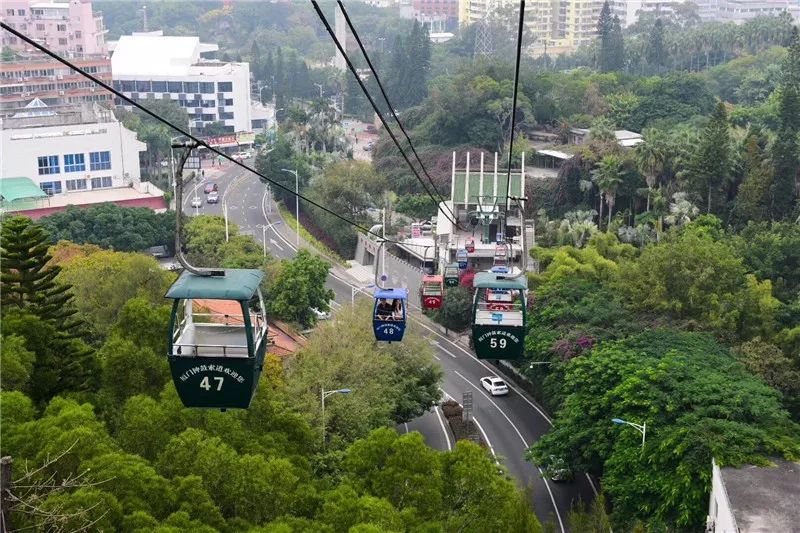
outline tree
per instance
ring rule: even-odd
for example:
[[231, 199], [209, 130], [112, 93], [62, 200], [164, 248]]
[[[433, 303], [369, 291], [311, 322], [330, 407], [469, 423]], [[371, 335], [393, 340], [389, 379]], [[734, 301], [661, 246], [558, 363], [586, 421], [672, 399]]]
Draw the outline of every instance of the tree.
[[167, 361], [165, 357], [146, 346], [137, 345], [129, 340], [122, 339], [117, 336], [111, 336], [97, 353], [102, 365], [102, 388], [111, 398], [115, 405], [121, 405], [127, 398], [139, 394], [148, 394], [155, 397], [162, 389], [170, 375]]
[[757, 132], [753, 132], [745, 139], [743, 159], [744, 171], [744, 178], [738, 189], [734, 207], [735, 216], [742, 222], [749, 221], [757, 222], [769, 219], [770, 203], [769, 191], [771, 182], [769, 170], [765, 162], [766, 154], [760, 142], [760, 136]]
[[1, 300], [3, 311], [14, 308], [31, 313], [57, 327], [59, 336], [63, 338], [74, 338], [78, 336], [81, 322], [75, 319], [76, 310], [73, 305], [73, 297], [69, 284], [56, 279], [61, 270], [61, 266], [49, 265], [48, 241], [49, 237], [41, 227], [25, 217], [17, 216], [7, 219], [2, 226], [2, 245], [0, 249], [0, 260]]
[[645, 248], [638, 260], [622, 263], [616, 284], [619, 291], [634, 309], [645, 312], [665, 313], [681, 320], [696, 321], [700, 325], [730, 337], [751, 338], [754, 330], [765, 332], [756, 334], [769, 335], [773, 329], [778, 302], [771, 295], [771, 284], [769, 280], [759, 281], [746, 270], [730, 245], [692, 230], [693, 223], [678, 237], [658, 245]]
[[296, 170], [298, 174], [300, 191], [304, 190], [310, 179], [311, 173], [307, 160], [295, 150], [284, 132], [279, 132], [276, 140], [271, 149], [258, 155], [255, 162], [255, 168], [261, 174], [269, 178], [270, 182], [281, 184], [285, 189], [271, 184], [273, 194], [287, 204], [294, 201], [295, 184], [295, 176], [291, 173], [280, 170], [283, 169]]
[[463, 331], [471, 322], [472, 295], [469, 289], [462, 287], [456, 287], [452, 288], [448, 288], [446, 297], [443, 302], [441, 308], [436, 314], [436, 318], [444, 327], [457, 332]]
[[333, 319], [319, 325], [304, 348], [293, 358], [287, 361], [285, 397], [288, 404], [311, 418], [313, 427], [317, 428], [321, 425], [320, 390], [347, 387], [354, 389], [353, 394], [338, 395], [326, 402], [325, 413], [326, 432], [332, 448], [365, 436], [374, 428], [394, 424], [396, 417], [404, 421], [410, 416], [428, 409], [437, 399], [436, 389], [441, 373], [433, 363], [430, 345], [412, 326], [407, 329], [403, 342], [384, 345], [376, 352], [373, 330], [365, 325], [372, 308], [365, 305], [357, 308], [346, 307], [338, 311]]
[[646, 57], [648, 64], [657, 68], [665, 67], [666, 53], [664, 46], [664, 22], [659, 18], [657, 18], [651, 31]]
[[[724, 348], [709, 337], [694, 333], [661, 330], [647, 332], [621, 341], [605, 343], [593, 349], [590, 356], [577, 358], [568, 364], [564, 380], [566, 399], [556, 417], [553, 429], [533, 446], [530, 453], [537, 462], [545, 461], [552, 455], [563, 457], [574, 468], [602, 476], [604, 490], [612, 501], [614, 529], [629, 530], [637, 519], [655, 529], [697, 529], [705, 522], [710, 477], [707, 473], [712, 456], [719, 464], [736, 467], [746, 463], [767, 464], [770, 456], [798, 457], [798, 426], [790, 422], [787, 413], [780, 406], [776, 392], [749, 374]], [[647, 438], [643, 448], [640, 433], [611, 425], [610, 416], [647, 424]]]
[[85, 208], [79, 208], [75, 206], [68, 206], [66, 210], [40, 219], [39, 223], [50, 235], [51, 243], [65, 240], [80, 244], [89, 243], [118, 251], [140, 252], [154, 246], [166, 245], [170, 250], [174, 249], [175, 235], [175, 211], [157, 213], [148, 208], [122, 207], [112, 203]]
[[664, 152], [665, 144], [659, 135], [658, 130], [649, 130], [645, 132], [644, 141], [636, 145], [634, 149], [635, 159], [640, 172], [644, 175], [648, 190], [646, 211], [650, 211], [650, 201], [652, 192], [657, 182], [659, 175], [663, 168], [667, 156]]
[[764, 382], [781, 392], [783, 396], [783, 403], [796, 420], [800, 417], [800, 365], [794, 363], [775, 345], [764, 341], [757, 337], [739, 346], [734, 352], [737, 357], [752, 374], [762, 378]]
[[75, 303], [80, 318], [86, 321], [95, 339], [102, 341], [106, 337], [126, 302], [136, 296], [143, 297], [153, 304], [162, 303], [166, 291], [174, 279], [174, 274], [163, 269], [155, 258], [141, 254], [106, 251], [100, 251], [85, 257], [77, 257], [63, 264], [58, 279], [72, 285], [75, 295]]
[[604, 3], [599, 16], [597, 27], [599, 41], [598, 62], [598, 69], [602, 72], [610, 72], [620, 70], [624, 64], [624, 42], [622, 34], [621, 25], [619, 19], [616, 15], [612, 16], [610, 6], [607, 0]]
[[[19, 385], [29, 391], [32, 399], [40, 404], [63, 392], [86, 392], [95, 390], [98, 383], [98, 363], [95, 353], [79, 339], [65, 338], [54, 324], [29, 313], [10, 308], [3, 314], [2, 329], [4, 375], [8, 371], [11, 385], [15, 370]], [[32, 366], [28, 365], [29, 353], [33, 353], [35, 357]], [[10, 367], [5, 367], [5, 363], [10, 363]]]
[[19, 390], [27, 392], [29, 382], [33, 369], [36, 358], [36, 354], [26, 348], [25, 338], [18, 335], [5, 336], [4, 334], [0, 348], [0, 365], [3, 370], [3, 386], [5, 390]]
[[[719, 102], [701, 136], [699, 143], [686, 171], [686, 182], [701, 198], [704, 190], [707, 195], [707, 213], [712, 213], [712, 199], [715, 194], [719, 196], [719, 191], [730, 175], [732, 163], [729, 128], [726, 109], [724, 103]], [[720, 210], [715, 208], [714, 213]]]
[[623, 181], [623, 162], [621, 158], [610, 154], [603, 156], [596, 169], [592, 170], [592, 180], [599, 189], [601, 198], [599, 221], [602, 222], [602, 199], [604, 198], [608, 207], [608, 227], [610, 226], [612, 214], [616, 193], [618, 188]]
[[307, 327], [313, 325], [317, 319], [311, 309], [313, 307], [323, 311], [329, 310], [329, 301], [335, 297], [332, 290], [325, 287], [330, 265], [319, 257], [311, 254], [308, 250], [299, 250], [294, 259], [282, 261], [277, 274], [271, 281], [266, 296], [268, 312], [280, 319], [299, 323]]
[[771, 189], [773, 218], [779, 220], [786, 217], [791, 213], [796, 196], [798, 175], [800, 171], [800, 143], [797, 138], [800, 133], [800, 34], [795, 26], [792, 31], [792, 39], [788, 54], [782, 67], [782, 82], [780, 88], [779, 111], [779, 125], [776, 141], [773, 146], [772, 156], [774, 169], [774, 177]]
[[[158, 120], [140, 110], [136, 109], [132, 111], [120, 110], [115, 111], [119, 119], [125, 127], [132, 130], [136, 133], [139, 140], [146, 143], [148, 148], [145, 154], [145, 165], [152, 173], [156, 168], [157, 162], [167, 158], [170, 152], [171, 138], [176, 134], [173, 130]], [[142, 106], [167, 121], [180, 127], [186, 127], [189, 123], [189, 117], [185, 108], [179, 105], [178, 100], [164, 99], [160, 98], [148, 98], [138, 101]]]

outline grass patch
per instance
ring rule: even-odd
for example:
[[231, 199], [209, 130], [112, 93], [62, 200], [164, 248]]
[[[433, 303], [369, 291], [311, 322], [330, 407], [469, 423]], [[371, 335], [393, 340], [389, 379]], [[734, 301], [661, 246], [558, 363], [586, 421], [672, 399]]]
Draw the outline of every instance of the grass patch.
[[[317, 239], [312, 235], [301, 225], [300, 232], [301, 239], [305, 241], [320, 252], [324, 256], [333, 261], [338, 263], [343, 266], [349, 266], [346, 260], [333, 250]], [[287, 227], [292, 231], [296, 231], [298, 223], [294, 216], [282, 203], [278, 203], [279, 212]]]

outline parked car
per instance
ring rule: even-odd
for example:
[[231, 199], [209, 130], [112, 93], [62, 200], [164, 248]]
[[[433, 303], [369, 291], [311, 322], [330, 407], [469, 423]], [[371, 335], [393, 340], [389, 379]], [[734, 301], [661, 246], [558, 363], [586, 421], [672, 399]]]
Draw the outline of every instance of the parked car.
[[372, 134], [377, 133], [377, 129], [375, 125], [371, 124], [370, 124], [366, 126], [365, 131]]
[[213, 191], [208, 194], [207, 198], [207, 202], [210, 204], [215, 204], [219, 202], [218, 192]]
[[315, 316], [317, 320], [326, 320], [330, 319], [331, 316], [330, 312], [320, 311], [318, 308], [312, 307], [310, 309]]
[[207, 183], [204, 189], [204, 193], [208, 194], [212, 192], [217, 192], [218, 190], [218, 185], [215, 183]]
[[548, 461], [543, 470], [545, 474], [554, 482], [571, 481], [573, 478], [573, 473], [569, 466], [566, 462], [564, 458], [553, 455], [550, 455]]
[[483, 388], [493, 396], [506, 395], [509, 393], [508, 388], [505, 382], [501, 379], [497, 377], [490, 377], [481, 377], [481, 384]]
[[199, 197], [195, 196], [191, 201], [191, 207], [193, 208], [197, 208], [202, 207], [202, 199]]

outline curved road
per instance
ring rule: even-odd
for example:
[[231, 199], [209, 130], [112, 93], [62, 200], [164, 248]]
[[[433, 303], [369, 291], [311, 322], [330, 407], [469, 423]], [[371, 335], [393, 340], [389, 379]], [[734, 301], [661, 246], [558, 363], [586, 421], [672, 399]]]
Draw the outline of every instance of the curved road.
[[[551, 421], [535, 401], [487, 363], [477, 359], [471, 351], [439, 332], [438, 327], [426, 319], [412, 314], [412, 318], [421, 328], [435, 350], [435, 356], [445, 372], [441, 387], [444, 395], [460, 401], [465, 390], [473, 393], [473, 416], [497, 460], [502, 462], [521, 487], [529, 488], [535, 512], [542, 522], [553, 522], [556, 531], [568, 532], [567, 515], [572, 505], [593, 500], [597, 492], [589, 476], [579, 475], [570, 483], [556, 483], [542, 476], [539, 468], [523, 458], [526, 449], [550, 429]], [[227, 168], [215, 169], [196, 185], [199, 197], [204, 201], [202, 209], [190, 208], [193, 187], [189, 186], [185, 192], [184, 213], [223, 215], [223, 200], [227, 205], [229, 220], [239, 225], [240, 233], [253, 235], [260, 243], [266, 237], [266, 247], [273, 256], [285, 259], [294, 255], [295, 234], [280, 223], [274, 224], [279, 218], [273, 206], [268, 205], [265, 187], [255, 175], [231, 164]], [[453, 442], [440, 411], [436, 409], [401, 427], [401, 431], [420, 431], [430, 445], [443, 450], [452, 448]], [[335, 292], [337, 305], [349, 303], [354, 293], [362, 294], [335, 265], [326, 285]], [[490, 397], [479, 385], [480, 377], [500, 374], [509, 384], [511, 391], [507, 397]], [[219, 188], [220, 204], [206, 204], [202, 190], [206, 182], [216, 182]]]

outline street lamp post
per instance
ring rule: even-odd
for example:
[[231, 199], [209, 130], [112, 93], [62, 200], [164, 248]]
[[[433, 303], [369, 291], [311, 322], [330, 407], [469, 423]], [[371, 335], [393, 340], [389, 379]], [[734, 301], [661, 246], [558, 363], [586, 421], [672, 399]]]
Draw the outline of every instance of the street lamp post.
[[296, 193], [295, 197], [296, 201], [296, 247], [299, 251], [300, 244], [299, 233], [300, 222], [299, 221], [299, 179], [297, 170], [281, 169], [282, 171], [294, 174], [295, 178], [296, 186]]
[[628, 425], [638, 430], [642, 435], [642, 448], [644, 447], [646, 435], [646, 422], [640, 425], [640, 424], [633, 423], [622, 419], [616, 418], [612, 418], [612, 422], [615, 424], [624, 425]]
[[[366, 289], [373, 288], [376, 286], [374, 284], [370, 284], [364, 287], [351, 286], [351, 305], [354, 306], [355, 304], [355, 296], [357, 292], [363, 292], [365, 288]], [[367, 293], [365, 292], [365, 294], [369, 294]]]
[[325, 87], [321, 84], [315, 83], [313, 84], [318, 87], [320, 92], [320, 99], [324, 98], [323, 97], [323, 87]]
[[346, 394], [350, 393], [351, 389], [346, 388], [340, 389], [335, 390], [325, 391], [324, 387], [321, 387], [321, 408], [322, 430], [322, 443], [324, 448], [326, 443], [325, 432], [325, 399], [330, 396], [337, 393]]
[[283, 222], [279, 220], [269, 224], [258, 225], [262, 228], [262, 233], [263, 255], [265, 259], [267, 255], [266, 236], [266, 230], [282, 223]]

